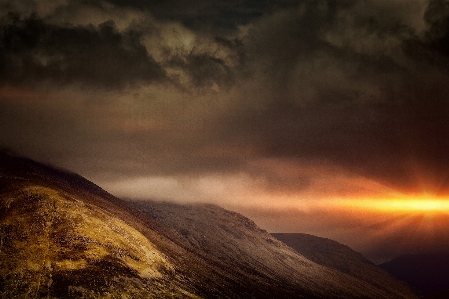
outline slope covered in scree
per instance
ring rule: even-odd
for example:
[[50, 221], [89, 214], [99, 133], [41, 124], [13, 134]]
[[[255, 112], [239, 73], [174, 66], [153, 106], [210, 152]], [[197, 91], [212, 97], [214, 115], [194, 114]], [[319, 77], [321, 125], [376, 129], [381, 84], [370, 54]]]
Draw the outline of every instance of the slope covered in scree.
[[410, 291], [408, 286], [401, 282], [394, 279], [390, 275], [367, 259], [360, 253], [353, 250], [349, 247], [333, 240], [302, 233], [273, 233], [270, 235], [283, 242], [310, 260], [318, 264], [333, 268], [368, 282], [391, 293], [406, 293]]
[[398, 294], [390, 293], [371, 284], [338, 271], [316, 264], [275, 239], [259, 228], [250, 220], [238, 214], [210, 205], [188, 206], [151, 202], [133, 204], [120, 200], [78, 175], [40, 164], [30, 160], [11, 156], [0, 153], [0, 298], [243, 298], [414, 298], [411, 293]]

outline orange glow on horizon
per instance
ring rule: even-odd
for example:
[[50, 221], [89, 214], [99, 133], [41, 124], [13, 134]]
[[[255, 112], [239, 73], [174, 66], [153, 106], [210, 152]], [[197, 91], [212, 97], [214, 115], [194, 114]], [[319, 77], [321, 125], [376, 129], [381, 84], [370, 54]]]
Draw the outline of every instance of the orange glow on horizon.
[[449, 213], [449, 199], [435, 198], [406, 198], [402, 199], [382, 199], [338, 200], [334, 203], [338, 208], [363, 210], [367, 211], [390, 212], [417, 213]]

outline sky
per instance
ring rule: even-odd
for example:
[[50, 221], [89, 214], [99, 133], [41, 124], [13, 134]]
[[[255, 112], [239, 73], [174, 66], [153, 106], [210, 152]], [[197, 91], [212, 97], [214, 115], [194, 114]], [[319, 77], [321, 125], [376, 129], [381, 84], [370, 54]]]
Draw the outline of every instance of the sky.
[[[449, 235], [449, 154], [449, 1], [441, 0], [229, 0], [154, 1], [136, 0], [0, 0], [0, 147], [32, 158], [77, 172], [115, 195], [123, 198], [169, 200], [185, 203], [202, 202], [214, 203], [242, 213], [270, 232], [306, 232], [343, 242], [376, 262], [385, 261], [399, 254], [444, 248]], [[437, 200], [433, 208], [416, 209], [403, 202], [425, 202]]]

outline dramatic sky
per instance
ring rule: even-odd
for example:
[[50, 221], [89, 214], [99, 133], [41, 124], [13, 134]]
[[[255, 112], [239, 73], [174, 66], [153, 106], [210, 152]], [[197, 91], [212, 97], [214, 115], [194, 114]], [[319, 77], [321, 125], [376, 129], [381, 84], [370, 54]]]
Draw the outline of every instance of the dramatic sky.
[[77, 172], [118, 196], [139, 199], [175, 200], [179, 202], [211, 202], [244, 213], [270, 232], [307, 232], [344, 242], [378, 262], [401, 253], [439, 248], [448, 242], [449, 234], [449, 0], [228, 0], [127, 0], [0, 0], [0, 147]]

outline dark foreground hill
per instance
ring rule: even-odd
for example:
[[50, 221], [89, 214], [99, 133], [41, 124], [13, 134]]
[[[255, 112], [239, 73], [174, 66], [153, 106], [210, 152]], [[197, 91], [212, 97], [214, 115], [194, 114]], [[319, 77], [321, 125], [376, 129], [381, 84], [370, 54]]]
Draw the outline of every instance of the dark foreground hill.
[[362, 254], [353, 250], [347, 246], [330, 239], [324, 238], [302, 233], [271, 233], [274, 237], [283, 242], [310, 260], [318, 264], [335, 269], [373, 284], [380, 288], [384, 289], [390, 292], [404, 292], [409, 289], [405, 284], [396, 280], [389, 274], [364, 257]]
[[77, 175], [46, 166], [26, 159], [0, 154], [0, 298], [417, 298], [408, 290], [392, 292], [375, 284], [315, 263], [294, 251], [259, 228], [250, 220], [238, 214], [210, 205], [183, 206], [172, 204], [151, 202], [129, 203], [116, 198], [92, 183]]
[[444, 290], [424, 297], [426, 299], [445, 299], [449, 298], [449, 288]]
[[449, 288], [449, 253], [426, 253], [424, 254], [417, 254], [400, 256], [388, 262], [378, 265], [383, 269], [390, 273], [393, 276], [413, 286], [417, 289], [424, 295], [428, 295], [440, 292]]

